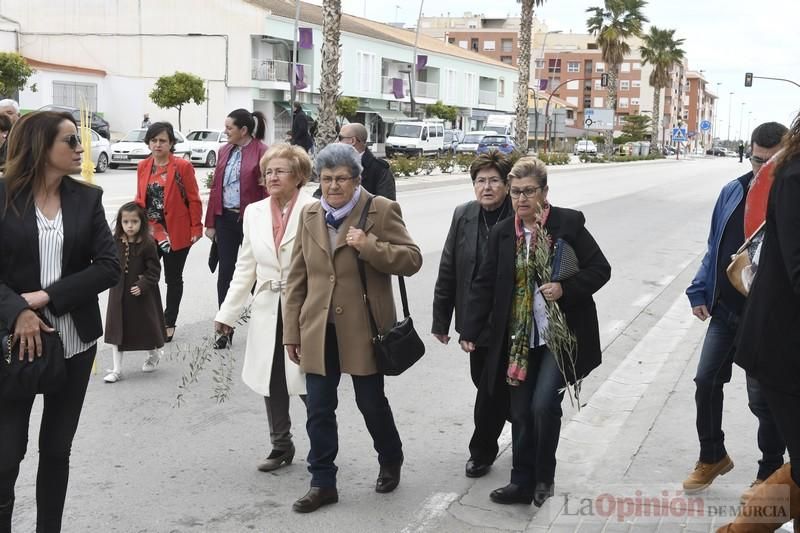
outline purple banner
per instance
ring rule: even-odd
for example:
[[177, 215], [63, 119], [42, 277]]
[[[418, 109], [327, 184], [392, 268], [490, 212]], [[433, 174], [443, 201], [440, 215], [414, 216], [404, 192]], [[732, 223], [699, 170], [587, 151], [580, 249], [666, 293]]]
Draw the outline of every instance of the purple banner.
[[538, 89], [541, 91], [545, 91], [547, 88], [548, 84], [548, 80], [546, 79], [540, 79]]
[[392, 81], [393, 92], [396, 99], [400, 99], [404, 98], [404, 86], [402, 78], [393, 78]]
[[312, 28], [308, 27], [299, 27], [299, 40], [298, 44], [299, 48], [306, 49], [311, 49], [313, 46], [313, 33]]
[[295, 86], [297, 90], [301, 90], [307, 87], [307, 85], [304, 80], [304, 64], [295, 64]]
[[426, 55], [417, 55], [417, 59], [416, 70], [421, 70], [425, 68], [427, 63], [428, 56]]

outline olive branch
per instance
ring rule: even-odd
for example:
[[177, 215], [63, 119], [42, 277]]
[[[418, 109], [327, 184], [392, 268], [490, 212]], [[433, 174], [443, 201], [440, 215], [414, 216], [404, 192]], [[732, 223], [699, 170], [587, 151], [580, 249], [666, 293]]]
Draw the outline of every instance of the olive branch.
[[[548, 325], [545, 333], [547, 346], [554, 355], [558, 368], [565, 382], [564, 390], [569, 398], [572, 405], [580, 409], [580, 398], [581, 380], [576, 377], [577, 339], [568, 326], [565, 315], [556, 301], [545, 300]], [[539, 277], [541, 284], [550, 283], [552, 279], [552, 255], [551, 238], [549, 233], [540, 225], [536, 233], [533, 258], [535, 270]], [[569, 381], [570, 377], [576, 378], [575, 384], [570, 385]]]
[[[217, 358], [217, 366], [212, 371], [212, 378], [213, 386], [211, 398], [219, 404], [223, 403], [229, 399], [233, 386], [233, 374], [236, 363], [236, 357], [231, 349], [218, 350], [214, 348], [215, 339], [213, 335], [204, 335], [198, 344], [179, 345], [175, 353], [169, 355], [170, 359], [175, 358], [188, 363], [185, 372], [181, 377], [177, 386], [178, 391], [176, 395], [174, 407], [178, 408], [186, 404], [186, 395], [199, 380], [202, 374], [213, 359]], [[243, 311], [236, 322], [236, 326], [242, 326], [250, 320], [252, 308], [248, 305]]]

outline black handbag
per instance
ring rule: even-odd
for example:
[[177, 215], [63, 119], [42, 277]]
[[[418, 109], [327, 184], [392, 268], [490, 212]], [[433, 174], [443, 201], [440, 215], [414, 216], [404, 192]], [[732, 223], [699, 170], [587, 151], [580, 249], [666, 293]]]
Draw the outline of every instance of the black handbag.
[[213, 238], [209, 253], [208, 261], [208, 265], [211, 273], [214, 273], [216, 269], [219, 262], [219, 258], [218, 247], [216, 239], [217, 238]]
[[[0, 341], [2, 341], [2, 357], [0, 357], [0, 398], [7, 400], [21, 399], [40, 394], [48, 394], [58, 392], [63, 386], [67, 378], [64, 354], [64, 348], [60, 335], [57, 331], [48, 332], [40, 331], [40, 335], [43, 345], [43, 352], [41, 357], [34, 357], [33, 361], [28, 361], [27, 354], [21, 362], [19, 358], [19, 339], [14, 339], [13, 332], [6, 329], [0, 329]], [[50, 323], [42, 314], [38, 316], [48, 327], [52, 327]]]
[[[361, 259], [357, 259], [358, 267], [363, 289], [363, 298], [368, 311], [372, 335], [373, 348], [378, 371], [384, 375], [391, 376], [396, 376], [401, 374], [417, 362], [425, 354], [425, 345], [415, 330], [409, 309], [405, 284], [403, 276], [398, 276], [403, 312], [403, 319], [398, 322], [386, 333], [381, 333], [374, 318], [367, 292], [367, 281], [364, 263]], [[358, 227], [364, 230], [367, 214], [373, 198], [369, 197], [362, 213]]]

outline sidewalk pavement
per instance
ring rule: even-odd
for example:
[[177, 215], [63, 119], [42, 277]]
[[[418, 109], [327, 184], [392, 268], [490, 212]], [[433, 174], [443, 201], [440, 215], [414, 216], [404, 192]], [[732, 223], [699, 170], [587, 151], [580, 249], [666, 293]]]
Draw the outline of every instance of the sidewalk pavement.
[[[755, 478], [760, 454], [756, 442], [756, 418], [748, 409], [744, 370], [734, 365], [732, 382], [725, 386], [723, 424], [728, 452], [736, 467], [699, 494], [688, 496], [683, 493], [682, 482], [693, 468], [700, 451], [695, 426], [694, 375], [707, 326], [693, 317], [682, 289], [691, 268], [675, 282], [663, 301], [651, 305], [607, 350], [622, 350], [627, 354], [588, 398], [581, 410], [569, 413], [569, 401], [565, 401], [555, 483], [555, 495], [541, 507], [486, 505], [490, 491], [507, 483], [511, 451], [508, 439], [490, 474], [476, 481], [469, 491], [450, 506], [441, 531], [456, 531], [453, 520], [481, 531], [491, 528], [508, 531], [543, 532], [711, 532], [732, 520], [739, 510], [739, 497]], [[784, 531], [792, 531], [791, 525], [784, 525]]]

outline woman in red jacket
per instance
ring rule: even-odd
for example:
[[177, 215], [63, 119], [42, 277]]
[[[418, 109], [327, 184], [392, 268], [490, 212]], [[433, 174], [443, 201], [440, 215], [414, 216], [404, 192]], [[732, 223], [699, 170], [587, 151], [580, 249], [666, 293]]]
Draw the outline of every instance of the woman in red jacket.
[[183, 292], [183, 271], [190, 247], [202, 236], [202, 205], [193, 167], [190, 162], [172, 155], [176, 139], [172, 125], [167, 122], [156, 122], [149, 127], [144, 139], [151, 151], [151, 156], [139, 163], [137, 171], [138, 181], [136, 203], [144, 208], [154, 237], [159, 246], [159, 254], [163, 260], [165, 280], [167, 287], [165, 312], [166, 342], [171, 341], [174, 334], [180, 304]]
[[[209, 197], [209, 201], [205, 220], [206, 234], [212, 241], [216, 241], [219, 259], [217, 290], [220, 307], [224, 301], [235, 270], [236, 261], [243, 238], [243, 218], [246, 207], [251, 203], [264, 199], [267, 195], [266, 188], [261, 185], [261, 174], [259, 163], [268, 148], [263, 142], [266, 124], [264, 115], [260, 112], [252, 113], [245, 109], [236, 109], [229, 114], [225, 121], [225, 130], [229, 143], [220, 150]], [[226, 348], [230, 343], [233, 333], [222, 334], [216, 339], [215, 347], [219, 349]]]

